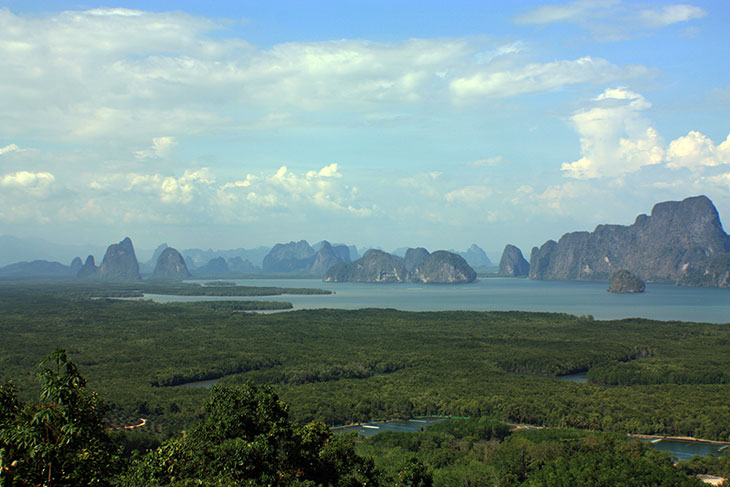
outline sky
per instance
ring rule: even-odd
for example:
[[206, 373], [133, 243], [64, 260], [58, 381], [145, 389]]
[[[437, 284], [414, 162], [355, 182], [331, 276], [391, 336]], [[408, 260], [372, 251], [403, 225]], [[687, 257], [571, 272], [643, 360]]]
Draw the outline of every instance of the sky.
[[431, 1], [123, 1], [112, 4], [81, 1], [0, 0], [0, 235], [41, 238], [59, 243], [108, 245], [130, 235], [137, 248], [153, 248], [163, 241], [176, 248], [250, 248], [301, 239], [390, 248], [413, 246], [463, 250], [475, 242], [497, 260], [506, 243], [518, 245], [529, 259], [530, 249], [567, 232], [592, 229], [600, 223], [630, 224], [658, 202], [705, 194], [716, 204], [722, 220], [730, 219], [730, 1], [673, 2], [606, 0], [561, 2]]

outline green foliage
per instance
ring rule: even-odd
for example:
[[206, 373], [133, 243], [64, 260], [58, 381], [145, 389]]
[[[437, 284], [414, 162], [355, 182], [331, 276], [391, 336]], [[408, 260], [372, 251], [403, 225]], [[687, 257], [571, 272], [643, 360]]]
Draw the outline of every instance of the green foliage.
[[707, 474], [730, 479], [730, 457], [727, 453], [719, 457], [713, 456], [703, 456], [705, 457], [696, 456], [689, 460], [685, 461], [679, 461], [676, 466], [678, 470], [688, 475]]
[[468, 486], [571, 486], [697, 486], [702, 485], [693, 475], [703, 468], [684, 471], [675, 469], [667, 455], [648, 448], [645, 444], [622, 436], [566, 429], [545, 429], [514, 432], [501, 442], [494, 438], [458, 437], [449, 433], [472, 429], [468, 422], [450, 421], [438, 424], [443, 431], [434, 432], [432, 428], [420, 433], [383, 433], [361, 441], [358, 450], [361, 454], [371, 456], [391, 481], [414, 478], [409, 473], [423, 474], [422, 483], [405, 483], [401, 485], [430, 485], [430, 479], [435, 487]]
[[[26, 402], [36, 394], [32, 377], [35, 359], [62, 344], [70, 350], [93, 388], [110, 401], [116, 426], [137, 424], [140, 416], [148, 420], [143, 430], [162, 439], [189, 428], [201, 417], [209, 390], [172, 385], [189, 381], [218, 378], [220, 384], [269, 383], [290, 407], [291, 419], [300, 424], [318, 420], [330, 425], [398, 417], [441, 415], [480, 417], [541, 425], [730, 440], [730, 395], [725, 378], [730, 366], [730, 326], [719, 324], [664, 322], [637, 319], [602, 321], [551, 313], [496, 312], [403, 312], [392, 310], [307, 310], [249, 316], [205, 303], [160, 303], [87, 298], [90, 287], [19, 283], [0, 286], [0, 376], [13, 377], [19, 399]], [[576, 384], [553, 376], [586, 369], [594, 383]], [[621, 379], [597, 378], [614, 370], [621, 372]], [[600, 382], [619, 383], [619, 387], [604, 387]]]
[[76, 486], [81, 485], [108, 485], [115, 468], [116, 459], [114, 455], [116, 449], [107, 431], [105, 418], [106, 406], [96, 394], [87, 390], [85, 380], [63, 350], [58, 350], [47, 357], [40, 365], [41, 370], [38, 376], [41, 386], [40, 401], [35, 404], [21, 404], [15, 397], [15, 388], [9, 383], [0, 388], [0, 486], [31, 485]]
[[333, 436], [323, 424], [311, 423], [299, 428], [288, 420], [287, 408], [269, 387], [249, 383], [242, 386], [230, 387], [214, 387], [211, 397], [206, 405], [203, 419], [184, 435], [168, 441], [136, 462], [125, 476], [124, 481], [128, 486], [167, 485], [188, 485], [191, 481], [209, 485], [268, 485], [272, 486], [317, 485], [331, 486], [370, 485], [377, 481], [377, 474], [371, 463], [357, 456], [349, 439]]

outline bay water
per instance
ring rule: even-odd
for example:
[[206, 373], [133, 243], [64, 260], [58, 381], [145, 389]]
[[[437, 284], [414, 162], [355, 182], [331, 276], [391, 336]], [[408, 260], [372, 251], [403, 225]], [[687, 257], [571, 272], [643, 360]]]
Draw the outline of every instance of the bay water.
[[[337, 309], [390, 308], [408, 311], [433, 311], [454, 310], [499, 311], [517, 310], [524, 311], [559, 312], [575, 315], [591, 315], [597, 319], [642, 318], [669, 321], [688, 321], [718, 323], [730, 323], [730, 289], [681, 287], [669, 284], [647, 283], [645, 293], [617, 294], [607, 292], [608, 282], [566, 281], [544, 281], [514, 278], [495, 278], [482, 278], [471, 284], [327, 283], [317, 279], [237, 279], [232, 281], [241, 286], [267, 286], [328, 289], [334, 293], [329, 295], [288, 295], [265, 297], [216, 297], [145, 295], [145, 299], [163, 302], [213, 300], [267, 300], [291, 302], [295, 309], [333, 308]], [[207, 281], [190, 281], [202, 283]]]

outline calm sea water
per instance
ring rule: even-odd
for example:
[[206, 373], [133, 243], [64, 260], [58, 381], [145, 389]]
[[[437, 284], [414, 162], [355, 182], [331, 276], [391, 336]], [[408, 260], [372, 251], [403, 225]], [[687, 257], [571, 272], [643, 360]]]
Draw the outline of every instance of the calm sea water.
[[[668, 284], [647, 284], [646, 292], [638, 294], [615, 294], [606, 292], [609, 283], [577, 281], [543, 281], [509, 278], [484, 278], [475, 283], [459, 285], [415, 284], [335, 283], [326, 283], [316, 279], [235, 279], [236, 284], [248, 286], [306, 287], [332, 290], [333, 295], [291, 295], [256, 298], [238, 298], [286, 301], [292, 302], [294, 309], [332, 308], [346, 309], [374, 308], [392, 308], [410, 311], [464, 310], [504, 311], [511, 310], [561, 312], [577, 315], [592, 315], [597, 319], [614, 319], [638, 317], [651, 319], [724, 323], [730, 323], [730, 289], [680, 287]], [[232, 299], [231, 298], [147, 295], [146, 298], [161, 302]]]

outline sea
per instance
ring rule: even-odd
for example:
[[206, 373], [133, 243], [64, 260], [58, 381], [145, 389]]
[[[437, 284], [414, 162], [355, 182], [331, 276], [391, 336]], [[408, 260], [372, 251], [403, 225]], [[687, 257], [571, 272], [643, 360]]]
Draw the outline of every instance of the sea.
[[[266, 286], [327, 289], [333, 292], [329, 295], [288, 295], [251, 298], [177, 296], [146, 294], [145, 299], [163, 302], [244, 299], [267, 300], [291, 302], [295, 309], [333, 308], [337, 309], [390, 308], [409, 311], [471, 310], [476, 311], [506, 311], [511, 310], [566, 313], [579, 316], [586, 315], [601, 320], [632, 318], [643, 318], [655, 320], [720, 323], [730, 323], [730, 289], [685, 287], [659, 283], [647, 283], [645, 293], [617, 294], [607, 292], [608, 282], [576, 281], [548, 281], [519, 278], [506, 278], [490, 277], [468, 284], [360, 283], [329, 283], [316, 279], [236, 279], [230, 281], [243, 286]], [[190, 281], [205, 284], [206, 280]]]

